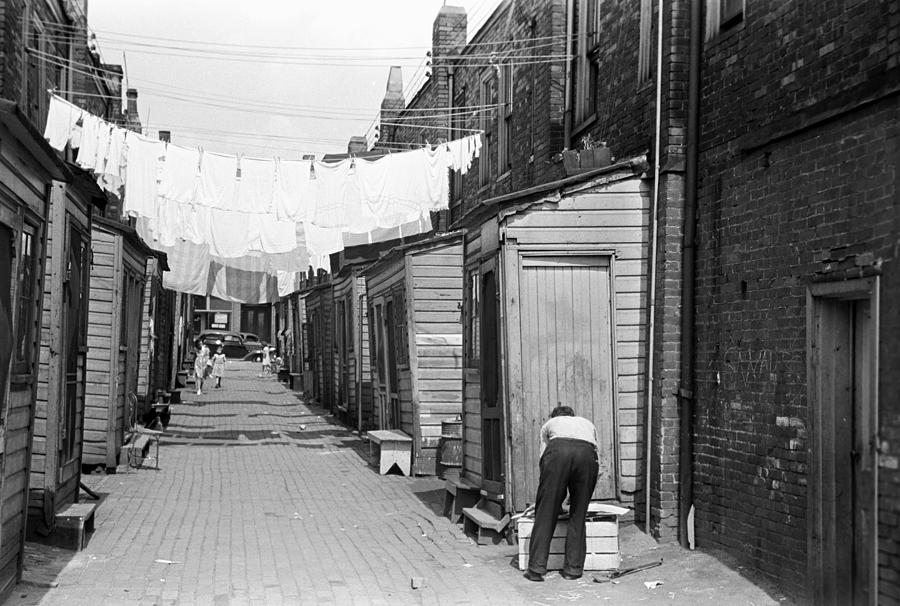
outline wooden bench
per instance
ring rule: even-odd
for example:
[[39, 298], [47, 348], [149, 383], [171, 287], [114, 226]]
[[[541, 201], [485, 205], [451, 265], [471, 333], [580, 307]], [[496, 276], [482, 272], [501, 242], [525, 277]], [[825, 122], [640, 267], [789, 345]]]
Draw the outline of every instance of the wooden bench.
[[55, 515], [56, 525], [53, 544], [78, 551], [86, 546], [89, 535], [94, 532], [94, 515], [97, 504], [89, 503], [74, 503], [67, 506]]
[[370, 457], [374, 456], [373, 445], [377, 445], [379, 449], [379, 474], [384, 475], [395, 465], [406, 476], [410, 476], [412, 452], [412, 437], [399, 430], [373, 430], [366, 433], [369, 440], [369, 447]]
[[459, 477], [446, 480], [443, 510], [443, 515], [448, 517], [453, 523], [457, 523], [463, 520], [463, 509], [475, 506], [480, 498], [480, 487], [471, 483], [464, 478]]

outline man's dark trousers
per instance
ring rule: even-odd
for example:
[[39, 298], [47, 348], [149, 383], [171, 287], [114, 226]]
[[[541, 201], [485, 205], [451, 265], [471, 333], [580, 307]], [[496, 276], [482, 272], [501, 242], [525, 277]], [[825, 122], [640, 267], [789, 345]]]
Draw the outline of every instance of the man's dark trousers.
[[599, 468], [596, 449], [593, 444], [582, 440], [562, 438], [551, 439], [540, 460], [540, 477], [535, 506], [535, 519], [530, 542], [529, 561], [529, 570], [541, 574], [546, 573], [550, 544], [562, 504], [568, 491], [570, 498], [570, 515], [565, 546], [565, 558], [563, 572], [573, 575], [582, 575], [586, 553], [586, 538], [585, 519], [589, 503], [597, 480]]

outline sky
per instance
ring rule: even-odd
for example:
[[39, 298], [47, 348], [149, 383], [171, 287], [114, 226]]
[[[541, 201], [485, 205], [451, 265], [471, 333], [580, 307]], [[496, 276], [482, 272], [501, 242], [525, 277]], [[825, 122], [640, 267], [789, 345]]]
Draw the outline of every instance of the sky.
[[[445, 0], [173, 0], [89, 0], [88, 7], [89, 28], [94, 31], [104, 63], [124, 64], [128, 87], [138, 89], [139, 113], [145, 132], [155, 137], [160, 129], [172, 131], [172, 143], [218, 152], [257, 157], [297, 158], [302, 154], [344, 153], [350, 136], [367, 134], [377, 116], [391, 65], [401, 65], [407, 101], [422, 78], [431, 44], [432, 24]], [[501, 0], [449, 0], [450, 4], [467, 9], [470, 38]]]

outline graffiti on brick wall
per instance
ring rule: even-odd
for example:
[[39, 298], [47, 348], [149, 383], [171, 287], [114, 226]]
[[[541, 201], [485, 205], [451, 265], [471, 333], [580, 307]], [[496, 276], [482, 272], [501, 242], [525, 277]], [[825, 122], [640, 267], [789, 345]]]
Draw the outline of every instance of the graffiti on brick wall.
[[[805, 362], [805, 352], [793, 342], [782, 348], [759, 348], [751, 346], [733, 345], [724, 350], [717, 373], [717, 383], [725, 389], [742, 389], [751, 384], [764, 385], [773, 385], [777, 382], [786, 378], [786, 376], [800, 373]], [[711, 361], [709, 365], [715, 365], [716, 361]]]

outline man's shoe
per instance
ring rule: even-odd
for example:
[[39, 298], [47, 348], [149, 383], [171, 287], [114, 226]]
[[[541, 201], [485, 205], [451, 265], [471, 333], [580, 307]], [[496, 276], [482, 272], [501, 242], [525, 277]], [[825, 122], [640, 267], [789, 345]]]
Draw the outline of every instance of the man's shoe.
[[567, 580], [574, 580], [578, 579], [582, 577], [582, 574], [573, 574], [561, 571], [560, 574], [561, 577]]
[[531, 581], [540, 582], [544, 582], [544, 575], [527, 569], [523, 576], [527, 579]]

